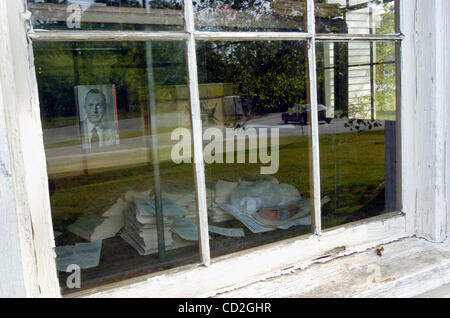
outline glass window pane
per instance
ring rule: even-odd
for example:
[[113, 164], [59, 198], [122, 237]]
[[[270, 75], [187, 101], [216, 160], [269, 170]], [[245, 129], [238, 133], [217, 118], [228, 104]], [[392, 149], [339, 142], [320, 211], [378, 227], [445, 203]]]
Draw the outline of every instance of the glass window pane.
[[194, 9], [196, 28], [202, 31], [282, 31], [293, 31], [297, 32], [306, 30], [306, 1], [254, 0], [237, 1], [231, 0], [194, 0]]
[[32, 22], [34, 29], [59, 30], [135, 30], [142, 31], [146, 30], [153, 31], [178, 31], [183, 30], [184, 21], [183, 19], [182, 0], [78, 0], [74, 1], [60, 0], [28, 0], [28, 9], [32, 14]]
[[307, 42], [197, 42], [198, 69], [202, 117], [208, 212], [211, 237], [210, 244], [213, 257], [273, 242], [311, 232], [310, 175], [309, 111], [307, 103], [306, 58]]
[[360, 34], [395, 34], [395, 18], [394, 20], [395, 0], [322, 0], [316, 2], [316, 8], [315, 12], [316, 18], [316, 33], [337, 33]]
[[[56, 240], [57, 261], [61, 286], [67, 292], [71, 292], [66, 285], [67, 264], [78, 264], [81, 268], [81, 288], [87, 288], [138, 275], [199, 261], [194, 179], [190, 156], [186, 162], [175, 163], [170, 156], [176, 142], [171, 139], [173, 129], [183, 129], [189, 136], [191, 128], [186, 80], [185, 45], [180, 42], [110, 42], [47, 43], [39, 42], [34, 44], [34, 49], [49, 182], [52, 217]], [[164, 244], [158, 240], [158, 232], [164, 234]], [[191, 140], [187, 137], [183, 143], [189, 149]]]
[[331, 200], [322, 208], [322, 223], [325, 228], [397, 210], [397, 176], [398, 163], [396, 155], [397, 150], [396, 89], [395, 42], [390, 42], [320, 42], [316, 44], [317, 52], [317, 66], [319, 103], [323, 105], [330, 122], [319, 125], [321, 177], [322, 196], [326, 196]]

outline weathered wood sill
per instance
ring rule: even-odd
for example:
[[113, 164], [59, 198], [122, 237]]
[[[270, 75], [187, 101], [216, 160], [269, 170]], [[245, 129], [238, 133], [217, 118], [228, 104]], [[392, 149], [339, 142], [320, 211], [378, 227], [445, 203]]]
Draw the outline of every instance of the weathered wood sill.
[[253, 283], [240, 288], [216, 295], [216, 297], [353, 297], [411, 297], [423, 295], [427, 296], [427, 292], [435, 290], [446, 284], [450, 283], [450, 243], [431, 243], [425, 240], [416, 238], [407, 238], [384, 245], [382, 256], [378, 256], [374, 249], [334, 259], [323, 264], [314, 264], [303, 270]]

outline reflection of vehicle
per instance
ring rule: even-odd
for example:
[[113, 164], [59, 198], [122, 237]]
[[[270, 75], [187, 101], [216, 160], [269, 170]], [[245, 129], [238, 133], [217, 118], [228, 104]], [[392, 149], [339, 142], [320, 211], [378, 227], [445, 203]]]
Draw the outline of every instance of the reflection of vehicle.
[[[289, 121], [298, 122], [302, 124], [307, 124], [308, 120], [309, 105], [304, 105], [302, 106], [296, 105], [290, 108], [289, 108], [287, 112], [282, 113], [282, 120], [286, 125]], [[325, 123], [330, 123], [332, 119], [326, 117], [326, 106], [319, 104], [318, 107], [318, 120], [327, 122]]]

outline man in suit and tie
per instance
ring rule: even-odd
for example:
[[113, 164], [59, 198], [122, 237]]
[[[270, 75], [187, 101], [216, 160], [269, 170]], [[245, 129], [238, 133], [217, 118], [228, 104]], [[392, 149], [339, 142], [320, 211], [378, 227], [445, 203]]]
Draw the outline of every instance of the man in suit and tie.
[[101, 147], [113, 145], [116, 143], [116, 132], [113, 120], [108, 120], [106, 115], [108, 105], [107, 105], [105, 96], [101, 90], [95, 88], [90, 90], [89, 90], [85, 97], [84, 109], [85, 111], [85, 119], [81, 121], [82, 131], [82, 144], [84, 149], [92, 150], [97, 147]]

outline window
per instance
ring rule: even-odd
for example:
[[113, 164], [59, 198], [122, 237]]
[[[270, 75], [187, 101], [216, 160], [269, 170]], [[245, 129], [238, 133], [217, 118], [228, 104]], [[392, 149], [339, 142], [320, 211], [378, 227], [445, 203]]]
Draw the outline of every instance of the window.
[[28, 0], [34, 31], [30, 33], [33, 43], [38, 88], [60, 283], [64, 293], [74, 291], [66, 285], [68, 264], [81, 266], [81, 287], [88, 288], [188, 264], [209, 264], [211, 258], [303, 235], [320, 234], [324, 229], [381, 214], [399, 210], [399, 102], [398, 77], [400, 36], [398, 28], [398, 1], [304, 1], [178, 1], [102, 0], [81, 2]]
[[368, 42], [362, 41], [357, 43], [329, 42], [317, 42], [317, 59], [319, 66], [317, 70], [319, 87], [318, 92], [319, 105], [328, 105], [326, 110], [333, 119], [334, 125], [319, 125], [319, 132], [322, 196], [328, 196], [331, 201], [322, 208], [322, 226], [326, 228], [368, 217], [398, 210], [397, 199], [397, 159], [396, 155], [397, 144], [396, 139], [397, 123], [396, 107], [395, 42]]

